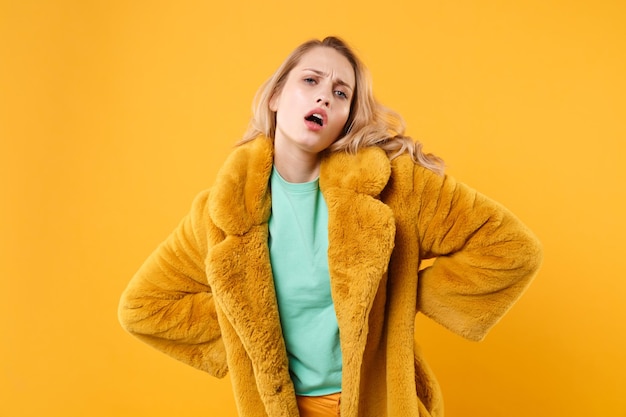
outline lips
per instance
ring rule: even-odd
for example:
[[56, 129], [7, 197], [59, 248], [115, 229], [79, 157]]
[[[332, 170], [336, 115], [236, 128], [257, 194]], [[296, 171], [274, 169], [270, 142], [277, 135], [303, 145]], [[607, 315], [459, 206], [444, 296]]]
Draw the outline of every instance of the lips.
[[306, 115], [304, 119], [308, 122], [307, 124], [312, 127], [317, 127], [318, 129], [322, 127], [327, 124], [327, 114], [325, 110], [319, 108], [311, 111]]

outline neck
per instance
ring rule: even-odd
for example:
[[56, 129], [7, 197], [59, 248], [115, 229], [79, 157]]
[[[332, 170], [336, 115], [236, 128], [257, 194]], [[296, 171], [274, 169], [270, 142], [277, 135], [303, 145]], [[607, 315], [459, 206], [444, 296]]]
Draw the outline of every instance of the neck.
[[300, 152], [287, 152], [276, 145], [274, 153], [274, 166], [280, 174], [282, 178], [291, 183], [301, 183], [313, 181], [319, 176], [320, 158], [318, 154], [314, 153]]

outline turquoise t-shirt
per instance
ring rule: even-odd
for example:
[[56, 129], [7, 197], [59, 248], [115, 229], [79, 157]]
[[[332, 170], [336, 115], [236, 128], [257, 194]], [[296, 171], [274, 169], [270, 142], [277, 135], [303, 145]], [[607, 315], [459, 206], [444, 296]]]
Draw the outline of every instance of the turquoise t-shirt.
[[328, 210], [320, 190], [318, 180], [305, 183], [290, 183], [285, 181], [274, 168], [271, 177], [272, 212], [269, 221], [269, 240], [270, 256], [281, 323], [288, 355], [291, 376], [297, 395], [325, 395], [341, 391], [342, 361], [338, 326], [331, 293], [327, 254], [328, 246]]

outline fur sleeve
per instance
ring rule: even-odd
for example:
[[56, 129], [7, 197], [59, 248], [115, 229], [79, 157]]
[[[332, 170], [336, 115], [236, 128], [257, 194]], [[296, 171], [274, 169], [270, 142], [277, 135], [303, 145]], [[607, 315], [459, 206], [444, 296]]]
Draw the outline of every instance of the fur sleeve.
[[420, 177], [423, 198], [419, 218], [422, 256], [426, 258], [436, 257], [433, 264], [419, 273], [418, 310], [454, 332], [471, 340], [481, 340], [521, 295], [530, 282], [540, 265], [542, 257], [541, 245], [532, 232], [504, 207], [449, 177], [436, 177], [432, 176]]
[[208, 191], [196, 197], [191, 211], [168, 238], [151, 254], [132, 279], [121, 298], [118, 313], [121, 324], [129, 332], [143, 341], [179, 360], [218, 377], [223, 377], [227, 372], [225, 352], [217, 319], [214, 300], [207, 282], [204, 264], [207, 251], [207, 226], [208, 220], [206, 204]]

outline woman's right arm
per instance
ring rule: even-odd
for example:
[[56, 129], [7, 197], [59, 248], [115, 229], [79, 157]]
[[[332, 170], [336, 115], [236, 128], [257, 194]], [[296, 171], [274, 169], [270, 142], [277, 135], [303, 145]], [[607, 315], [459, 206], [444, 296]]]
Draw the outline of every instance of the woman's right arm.
[[223, 377], [227, 374], [226, 356], [217, 317], [213, 296], [207, 282], [205, 270], [205, 260], [207, 252], [207, 236], [221, 233], [211, 223], [207, 213], [208, 191], [197, 196], [191, 211], [168, 238], [151, 254], [132, 279], [121, 297], [118, 313], [121, 324], [130, 333], [152, 346], [177, 359], [217, 377]]

